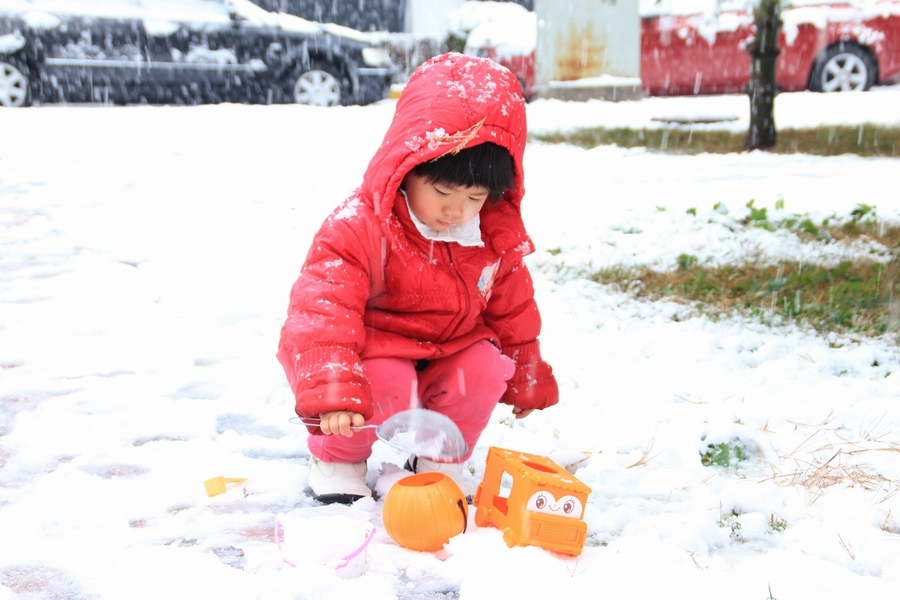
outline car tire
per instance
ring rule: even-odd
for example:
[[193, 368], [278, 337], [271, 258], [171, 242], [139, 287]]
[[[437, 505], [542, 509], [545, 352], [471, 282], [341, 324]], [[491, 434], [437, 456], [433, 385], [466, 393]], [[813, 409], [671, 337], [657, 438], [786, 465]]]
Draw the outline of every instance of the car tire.
[[31, 104], [31, 92], [28, 71], [20, 61], [11, 57], [0, 57], [0, 106], [7, 107], [23, 107]]
[[299, 104], [317, 106], [340, 106], [350, 96], [339, 68], [334, 65], [319, 61], [311, 61], [308, 68], [301, 68], [296, 71], [292, 79], [289, 91], [289, 101]]
[[853, 91], [864, 91], [869, 89], [876, 83], [877, 67], [875, 60], [868, 51], [857, 45], [849, 43], [839, 43], [826, 49], [817, 60], [813, 70], [810, 82], [810, 90], [820, 92]]

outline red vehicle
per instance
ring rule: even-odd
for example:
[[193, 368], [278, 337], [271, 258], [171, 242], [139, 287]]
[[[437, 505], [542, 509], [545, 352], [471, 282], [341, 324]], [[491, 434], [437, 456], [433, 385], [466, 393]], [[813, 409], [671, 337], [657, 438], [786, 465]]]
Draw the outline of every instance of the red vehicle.
[[[861, 91], [900, 80], [900, 0], [785, 0], [776, 70], [777, 84], [781, 91]], [[644, 0], [641, 4], [641, 53], [640, 74], [644, 95], [651, 96], [740, 93], [745, 91], [750, 78], [750, 57], [745, 47], [755, 36], [755, 21], [744, 0], [710, 0], [704, 4], [715, 8], [707, 12], [691, 11], [698, 4], [689, 0]], [[496, 53], [488, 46], [473, 51], [492, 58], [517, 73], [528, 99], [534, 92], [534, 53], [516, 56]]]
[[[900, 0], [873, 0], [788, 7], [783, 10], [776, 74], [778, 88], [784, 91], [812, 90], [825, 92], [866, 90], [874, 85], [892, 82], [900, 78]], [[745, 7], [730, 9], [736, 2], [720, 0], [716, 14], [674, 14], [663, 9], [665, 2], [645, 10], [641, 18], [641, 79], [645, 94], [650, 96], [730, 93], [744, 92], [750, 76], [750, 57], [746, 50], [747, 43], [754, 38], [756, 30], [752, 14]]]
[[516, 76], [522, 89], [522, 93], [526, 101], [531, 101], [536, 97], [535, 80], [535, 65], [534, 50], [529, 54], [498, 54], [495, 47], [491, 46], [486, 46], [474, 51], [466, 50], [473, 55], [485, 58], [489, 58], [507, 68]]

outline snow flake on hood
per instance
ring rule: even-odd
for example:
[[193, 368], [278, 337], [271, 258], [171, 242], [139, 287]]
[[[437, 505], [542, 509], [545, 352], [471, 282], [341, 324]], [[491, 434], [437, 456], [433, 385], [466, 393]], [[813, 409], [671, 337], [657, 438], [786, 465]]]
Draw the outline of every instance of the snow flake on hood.
[[332, 216], [332, 220], [337, 221], [350, 219], [356, 217], [358, 213], [358, 209], [362, 206], [362, 203], [358, 196], [353, 196], [344, 201], [335, 211]]
[[324, 262], [323, 265], [326, 269], [334, 269], [342, 267], [345, 261], [339, 258], [334, 260]]
[[415, 136], [404, 145], [412, 151], [417, 152], [423, 145], [427, 145], [429, 150], [434, 150], [442, 144], [447, 135], [443, 128], [438, 128], [434, 130], [427, 132], [424, 137], [420, 136]]
[[449, 136], [443, 128], [437, 128], [431, 131], [426, 132], [424, 137], [420, 136], [415, 136], [406, 143], [406, 147], [415, 153], [425, 145], [429, 151], [435, 150], [446, 144], [457, 144], [454, 148], [449, 149], [446, 153], [457, 153], [466, 146], [466, 144], [477, 136], [479, 130], [484, 123], [485, 119], [483, 119], [465, 131], [459, 131]]
[[[473, 74], [473, 63], [468, 63], [461, 68], [461, 73], [458, 79], [452, 79], [446, 82], [447, 93], [451, 96], [456, 96], [461, 99], [470, 99], [480, 103], [490, 102], [496, 95], [499, 88], [498, 82], [494, 80], [490, 72]], [[480, 80], [475, 78], [480, 76]], [[438, 86], [442, 83], [438, 81]]]

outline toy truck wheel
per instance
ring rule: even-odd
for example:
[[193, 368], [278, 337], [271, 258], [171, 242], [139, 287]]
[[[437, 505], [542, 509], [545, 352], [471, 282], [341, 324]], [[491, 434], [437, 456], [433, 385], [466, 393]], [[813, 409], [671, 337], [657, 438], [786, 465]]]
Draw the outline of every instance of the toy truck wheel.
[[503, 538], [507, 545], [510, 548], [515, 546], [517, 541], [515, 532], [508, 528], [503, 531]]
[[474, 522], [476, 526], [481, 527], [486, 527], [490, 525], [490, 521], [487, 517], [486, 512], [480, 508], [477, 508], [474, 517]]

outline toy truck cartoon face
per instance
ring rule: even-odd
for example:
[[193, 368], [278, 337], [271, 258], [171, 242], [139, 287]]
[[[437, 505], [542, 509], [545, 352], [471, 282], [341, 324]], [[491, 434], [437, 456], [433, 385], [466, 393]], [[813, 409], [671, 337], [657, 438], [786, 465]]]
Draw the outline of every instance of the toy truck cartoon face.
[[583, 518], [583, 504], [581, 500], [572, 494], [567, 494], [558, 499], [553, 494], [548, 491], [537, 491], [527, 501], [525, 509], [528, 511], [578, 519]]
[[[587, 527], [583, 520], [585, 504], [591, 489], [549, 459], [544, 457], [492, 447], [489, 451], [484, 478], [477, 491], [474, 503], [476, 507], [475, 522], [478, 526], [492, 525], [502, 530], [507, 545], [535, 545], [566, 554], [579, 555], [583, 546]], [[508, 494], [503, 484], [509, 484]]]

